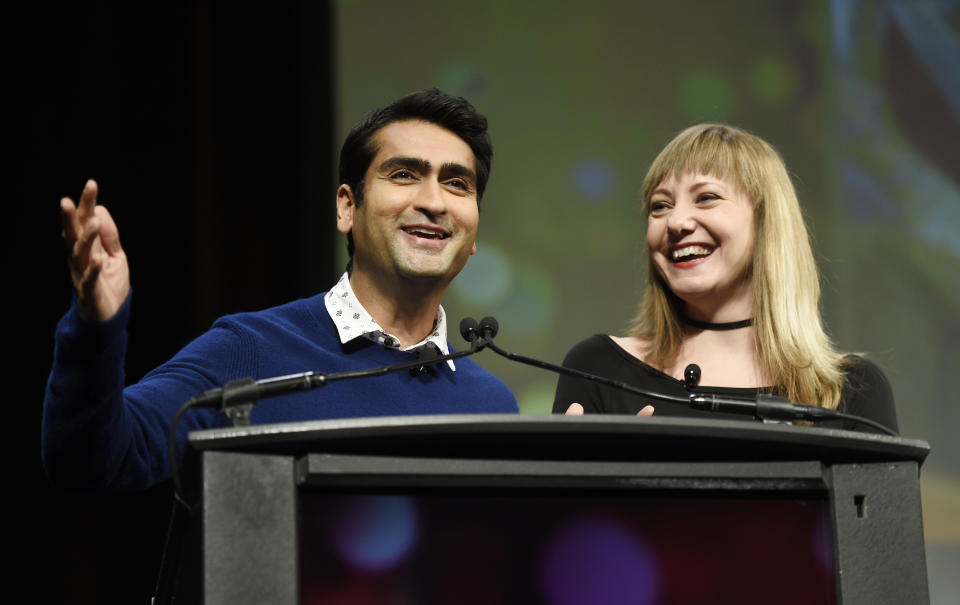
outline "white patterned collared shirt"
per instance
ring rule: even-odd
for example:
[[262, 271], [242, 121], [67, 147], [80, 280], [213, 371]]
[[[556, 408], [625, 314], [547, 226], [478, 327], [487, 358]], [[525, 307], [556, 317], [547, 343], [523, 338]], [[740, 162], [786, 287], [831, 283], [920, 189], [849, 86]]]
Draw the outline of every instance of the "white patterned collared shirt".
[[[385, 332], [363, 307], [352, 290], [347, 273], [344, 273], [335, 285], [324, 297], [325, 307], [336, 327], [342, 344], [361, 337], [371, 340], [387, 348], [400, 349], [400, 342], [396, 337]], [[439, 305], [433, 331], [424, 340], [402, 350], [407, 351], [421, 347], [427, 343], [431, 343], [437, 347], [442, 355], [450, 353], [447, 342], [447, 327], [444, 309]], [[452, 359], [446, 362], [452, 371], [456, 369]]]

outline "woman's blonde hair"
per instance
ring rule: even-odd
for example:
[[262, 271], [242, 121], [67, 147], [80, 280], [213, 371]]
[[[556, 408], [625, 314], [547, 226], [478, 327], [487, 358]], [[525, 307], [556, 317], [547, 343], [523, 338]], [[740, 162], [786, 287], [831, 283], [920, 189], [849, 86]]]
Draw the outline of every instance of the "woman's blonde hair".
[[[649, 169], [642, 190], [644, 208], [648, 214], [653, 191], [670, 175], [703, 174], [721, 178], [738, 185], [754, 203], [755, 246], [752, 267], [755, 310], [754, 324], [756, 349], [763, 373], [773, 380], [782, 395], [795, 402], [811, 403], [834, 409], [838, 406], [844, 381], [841, 369], [844, 356], [836, 350], [823, 328], [818, 306], [820, 294], [818, 274], [809, 239], [795, 190], [780, 156], [768, 143], [745, 131], [722, 124], [701, 124], [683, 130], [662, 150]], [[648, 258], [648, 280], [646, 292], [630, 330], [631, 335], [645, 339], [652, 353], [649, 360], [658, 367], [666, 368], [674, 365], [682, 343], [681, 323], [682, 303], [668, 288], [652, 261]]]

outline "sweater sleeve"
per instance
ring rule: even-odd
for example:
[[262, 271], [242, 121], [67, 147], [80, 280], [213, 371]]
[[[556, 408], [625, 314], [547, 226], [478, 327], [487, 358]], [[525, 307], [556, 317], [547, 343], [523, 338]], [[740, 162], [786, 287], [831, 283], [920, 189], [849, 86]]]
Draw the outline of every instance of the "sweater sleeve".
[[[216, 327], [191, 343], [172, 359], [147, 375], [138, 383], [126, 388], [124, 368], [127, 339], [126, 329], [131, 304], [129, 296], [115, 317], [104, 323], [88, 321], [80, 315], [75, 303], [57, 325], [53, 365], [48, 380], [43, 409], [41, 446], [44, 469], [55, 484], [71, 488], [127, 490], [145, 488], [170, 476], [165, 440], [172, 418], [183, 403], [196, 394], [225, 382], [221, 377], [237, 373], [241, 337], [233, 329]], [[192, 430], [219, 426], [221, 422], [217, 410], [203, 409], [187, 414], [178, 427], [178, 456], [182, 457], [187, 433]]]

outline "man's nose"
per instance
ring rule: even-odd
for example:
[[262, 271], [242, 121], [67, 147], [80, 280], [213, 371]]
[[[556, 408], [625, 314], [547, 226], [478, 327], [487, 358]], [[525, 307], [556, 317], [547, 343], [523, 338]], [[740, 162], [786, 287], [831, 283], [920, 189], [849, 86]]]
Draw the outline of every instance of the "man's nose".
[[430, 181], [421, 187], [415, 203], [417, 209], [431, 216], [443, 215], [446, 211], [446, 202], [443, 187], [438, 181]]

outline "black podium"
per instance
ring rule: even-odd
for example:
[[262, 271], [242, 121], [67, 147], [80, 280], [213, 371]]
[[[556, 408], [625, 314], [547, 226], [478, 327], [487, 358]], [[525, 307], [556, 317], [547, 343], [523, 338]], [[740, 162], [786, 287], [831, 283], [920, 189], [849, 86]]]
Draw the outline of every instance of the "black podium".
[[188, 437], [200, 505], [193, 518], [202, 579], [196, 588], [205, 604], [363, 602], [640, 603], [729, 602], [815, 602], [871, 605], [929, 603], [921, 517], [919, 469], [929, 449], [925, 442], [881, 435], [758, 422], [658, 418], [464, 415], [349, 419], [199, 431]]

